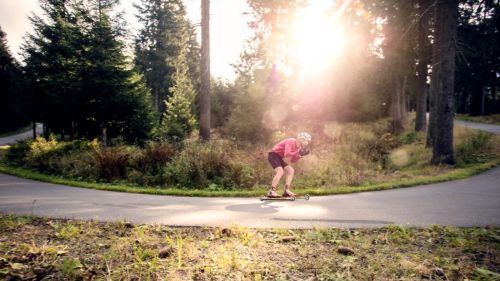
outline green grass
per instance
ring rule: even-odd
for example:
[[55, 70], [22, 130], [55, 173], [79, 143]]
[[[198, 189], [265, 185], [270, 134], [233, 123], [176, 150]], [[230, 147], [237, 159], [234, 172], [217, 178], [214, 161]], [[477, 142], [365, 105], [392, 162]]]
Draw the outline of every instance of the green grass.
[[[257, 187], [251, 190], [218, 191], [189, 189], [171, 188], [142, 187], [127, 185], [110, 184], [85, 182], [60, 178], [17, 167], [13, 167], [0, 163], [0, 172], [11, 175], [34, 180], [56, 184], [100, 190], [135, 193], [160, 195], [181, 196], [218, 197], [250, 197], [261, 196], [267, 192], [266, 188], [262, 186]], [[461, 168], [457, 168], [438, 175], [430, 175], [420, 176], [410, 179], [401, 179], [380, 183], [367, 184], [358, 186], [346, 186], [297, 189], [296, 192], [300, 194], [321, 195], [328, 195], [383, 190], [407, 187], [454, 180], [463, 179], [483, 172], [499, 165], [500, 161], [495, 160], [485, 163], [477, 164]]]
[[8, 132], [4, 133], [0, 133], [0, 138], [7, 137], [21, 133], [25, 132], [31, 129], [32, 129], [32, 124], [29, 124], [25, 126], [20, 128], [13, 131]]
[[489, 124], [500, 125], [500, 114], [496, 114], [483, 116], [473, 116], [462, 114], [456, 114], [455, 119], [465, 121], [467, 121], [479, 123], [484, 123]]
[[[5, 280], [222, 280], [402, 280], [498, 280], [500, 269], [500, 227], [478, 228], [460, 228], [445, 226], [431, 226], [420, 228], [391, 225], [381, 228], [364, 229], [316, 228], [307, 230], [291, 229], [255, 229], [238, 226], [229, 226], [224, 228], [208, 227], [173, 227], [158, 225], [137, 225], [121, 222], [112, 223], [6, 215], [0, 214], [0, 279]], [[63, 229], [68, 229], [69, 235], [60, 235]]]

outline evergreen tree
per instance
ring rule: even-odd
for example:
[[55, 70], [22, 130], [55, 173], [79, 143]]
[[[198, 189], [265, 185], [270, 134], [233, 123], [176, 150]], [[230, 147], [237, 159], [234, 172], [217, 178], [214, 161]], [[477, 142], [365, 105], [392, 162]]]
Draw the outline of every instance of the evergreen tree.
[[48, 130], [45, 132], [68, 133], [73, 134], [76, 121], [81, 114], [80, 106], [82, 99], [80, 84], [79, 70], [83, 63], [82, 54], [85, 48], [83, 31], [80, 26], [81, 20], [76, 13], [76, 2], [67, 0], [57, 1], [41, 0], [40, 5], [46, 17], [34, 15], [29, 18], [34, 28], [34, 33], [27, 36], [27, 40], [23, 46], [26, 66], [25, 71], [30, 83], [29, 88], [30, 111], [33, 120], [45, 123]]
[[88, 38], [89, 47], [84, 56], [86, 67], [82, 69], [82, 89], [85, 95], [84, 115], [86, 120], [82, 120], [86, 127], [84, 131], [88, 133], [88, 137], [92, 137], [100, 133], [105, 141], [109, 138], [120, 136], [131, 142], [147, 138], [152, 128], [153, 117], [149, 99], [149, 93], [139, 75], [131, 70], [123, 53], [124, 45], [119, 39], [122, 32], [115, 19], [111, 18], [110, 13], [118, 1], [114, 0], [94, 0], [94, 9], [90, 14], [90, 20], [91, 26]]
[[46, 123], [48, 129], [52, 132], [65, 134], [69, 133], [73, 136], [91, 138], [102, 136], [105, 141], [109, 138], [121, 136], [131, 142], [146, 138], [151, 130], [153, 118], [149, 99], [149, 93], [140, 76], [132, 70], [123, 52], [124, 44], [120, 39], [123, 33], [118, 17], [110, 17], [111, 11], [116, 4], [117, 0], [74, 0], [58, 1], [42, 0], [41, 5], [47, 20], [37, 16], [30, 17], [36, 31], [29, 36], [24, 46], [26, 65], [25, 69], [30, 81], [32, 111], [36, 120]]
[[196, 94], [189, 73], [189, 68], [187, 60], [188, 51], [187, 48], [187, 40], [185, 40], [185, 47], [181, 50], [178, 58], [175, 64], [176, 71], [172, 78], [175, 84], [170, 89], [170, 97], [168, 100], [164, 101], [166, 110], [163, 115], [160, 131], [160, 137], [175, 141], [179, 141], [182, 140], [188, 136], [196, 126], [196, 120], [193, 111], [193, 102]]
[[500, 113], [500, 91], [499, 86], [500, 78], [497, 74], [500, 68], [500, 36], [498, 36], [500, 27], [500, 2], [496, 1], [484, 1], [480, 2], [469, 0], [462, 0], [459, 11], [459, 20], [457, 30], [457, 60], [455, 85], [456, 101], [456, 111], [459, 113], [467, 113], [473, 115], [480, 115]]
[[0, 133], [9, 131], [29, 123], [23, 113], [23, 110], [20, 98], [21, 91], [19, 90], [23, 82], [23, 78], [17, 61], [12, 57], [7, 44], [6, 35], [0, 27], [0, 89], [1, 87], [0, 96]]
[[430, 63], [430, 43], [429, 38], [430, 31], [429, 27], [430, 21], [430, 17], [432, 13], [431, 2], [428, 0], [420, 0], [419, 3], [418, 36], [418, 50], [417, 83], [416, 112], [415, 131], [425, 131], [427, 122], [426, 118], [427, 108], [427, 100], [428, 86], [427, 82], [428, 70], [428, 66]]
[[199, 48], [193, 26], [187, 19], [186, 10], [181, 0], [142, 0], [141, 4], [135, 6], [138, 10], [137, 17], [142, 26], [135, 41], [135, 63], [140, 71], [144, 74], [148, 87], [151, 89], [153, 102], [154, 106], [158, 112], [164, 111], [164, 104], [161, 102], [169, 97], [169, 88], [175, 83], [172, 79], [175, 69], [175, 62], [182, 47], [182, 38], [186, 37], [190, 38], [187, 58], [190, 69], [190, 76], [195, 81], [199, 80], [199, 68], [197, 67], [199, 59]]

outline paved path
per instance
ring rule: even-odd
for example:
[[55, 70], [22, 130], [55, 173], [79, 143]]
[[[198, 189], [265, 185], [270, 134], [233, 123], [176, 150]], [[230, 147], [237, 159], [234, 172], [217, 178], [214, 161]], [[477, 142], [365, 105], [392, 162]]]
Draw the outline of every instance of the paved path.
[[172, 225], [194, 225], [221, 226], [235, 224], [253, 227], [285, 227], [289, 228], [332, 227], [378, 227], [390, 224], [421, 226], [432, 224], [464, 226], [480, 226], [493, 225], [500, 226], [500, 166], [482, 174], [463, 180], [392, 190], [341, 195], [313, 197], [308, 201], [282, 202], [261, 202], [256, 198], [200, 198], [161, 196], [121, 193], [70, 187], [43, 183], [0, 174], [0, 212], [84, 219], [95, 219], [107, 221], [125, 220], [137, 223], [156, 223]]
[[[31, 138], [33, 137], [33, 133], [32, 129], [28, 130], [28, 131], [14, 135], [9, 136], [0, 138], [0, 146], [8, 144], [13, 144], [17, 142], [18, 141], [26, 139]], [[41, 124], [37, 124], [37, 129], [36, 129], [38, 134], [42, 134], [41, 133], [43, 129]]]
[[465, 121], [463, 121], [455, 120], [454, 123], [459, 126], [468, 127], [485, 131], [496, 134], [500, 134], [500, 127], [499, 125], [487, 124], [482, 124]]

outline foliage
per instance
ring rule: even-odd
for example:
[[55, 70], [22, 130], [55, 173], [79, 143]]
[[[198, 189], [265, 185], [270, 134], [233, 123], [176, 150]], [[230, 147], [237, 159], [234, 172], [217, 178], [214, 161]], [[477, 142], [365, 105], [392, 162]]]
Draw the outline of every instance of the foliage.
[[95, 148], [91, 156], [95, 163], [99, 178], [107, 182], [111, 182], [112, 180], [124, 178], [126, 175], [126, 169], [128, 165], [130, 158], [130, 149], [127, 147], [120, 146], [116, 147], [109, 147]]
[[24, 158], [26, 157], [30, 150], [31, 146], [31, 140], [23, 140], [25, 141], [20, 141], [13, 145], [9, 148], [7, 153], [6, 154], [6, 159], [7, 163], [18, 166], [22, 166], [24, 162]]
[[166, 183], [166, 179], [164, 174], [167, 166], [178, 153], [179, 147], [175, 145], [165, 142], [149, 142], [141, 152], [133, 155], [131, 155], [131, 166], [128, 170], [127, 175], [127, 181], [144, 186], [164, 186]]
[[266, 96], [264, 77], [260, 76], [260, 79], [248, 85], [244, 85], [241, 81], [237, 83], [238, 94], [234, 98], [234, 104], [227, 123], [226, 127], [230, 136], [236, 140], [241, 142], [264, 143], [268, 141], [272, 130], [278, 128], [282, 121], [284, 121], [283, 116], [277, 116], [278, 120], [271, 118], [266, 118], [265, 113], [266, 109], [269, 109], [270, 98]]
[[[459, 127], [455, 128], [456, 157], [459, 165], [456, 170], [445, 166], [434, 167], [430, 164], [431, 152], [425, 145], [425, 135], [407, 132], [398, 136], [389, 132], [390, 118], [370, 123], [345, 123], [331, 122], [324, 126], [316, 126], [312, 124], [284, 127], [270, 136], [270, 142], [266, 145], [231, 140], [223, 137], [218, 137], [207, 143], [200, 143], [193, 137], [180, 143], [160, 142], [148, 142], [143, 147], [131, 146], [115, 141], [113, 146], [104, 147], [97, 141], [65, 141], [39, 138], [34, 141], [21, 142], [10, 147], [6, 152], [5, 161], [7, 165], [24, 167], [63, 178], [85, 182], [106, 182], [115, 184], [167, 188], [174, 187], [190, 189], [184, 192], [199, 190], [204, 195], [225, 191], [244, 192], [261, 188], [271, 181], [272, 171], [266, 159], [272, 145], [285, 138], [294, 136], [306, 127], [313, 136], [312, 152], [294, 165], [296, 177], [292, 187], [297, 190], [322, 189], [320, 193], [343, 192], [343, 186], [349, 186], [348, 191], [363, 190], [375, 184], [392, 186], [411, 185], [404, 182], [426, 183], [435, 178], [443, 180], [470, 175], [470, 171], [480, 171], [473, 167], [494, 163], [500, 156], [499, 144], [500, 138]], [[128, 192], [135, 187], [126, 187]]]
[[153, 102], [155, 109], [159, 112], [163, 112], [165, 109], [163, 102], [173, 95], [169, 90], [175, 84], [175, 80], [174, 76], [176, 71], [175, 63], [182, 49], [187, 51], [185, 58], [189, 70], [188, 75], [196, 90], [199, 83], [199, 68], [200, 52], [194, 27], [187, 19], [186, 10], [182, 1], [178, 0], [142, 0], [140, 4], [135, 6], [138, 11], [137, 18], [142, 25], [135, 40], [135, 64], [140, 72], [144, 74], [147, 85], [151, 90]]
[[475, 1], [465, 0], [460, 3], [458, 26], [457, 60], [455, 84], [455, 91], [456, 111], [463, 114], [468, 113], [474, 116], [489, 114], [500, 113], [498, 84], [500, 78], [495, 74], [500, 66], [500, 61], [499, 57], [500, 49], [500, 43], [497, 35], [499, 31], [500, 21], [500, 3], [497, 1], [487, 1], [479, 3]]
[[488, 161], [494, 155], [491, 155], [492, 145], [492, 135], [489, 133], [479, 132], [473, 134], [464, 140], [456, 146], [456, 160], [458, 165], [461, 166], [474, 163], [482, 163]]
[[123, 34], [118, 17], [111, 17], [111, 10], [117, 1], [90, 0], [86, 1], [52, 1], [44, 0], [40, 3], [45, 16], [32, 16], [31, 21], [34, 26], [34, 33], [29, 35], [24, 47], [25, 69], [29, 82], [31, 111], [34, 119], [46, 123], [48, 130], [55, 133], [92, 139], [98, 136], [105, 138], [113, 138], [120, 135], [130, 142], [137, 142], [148, 137], [153, 121], [148, 91], [139, 76], [130, 70], [123, 52], [124, 43], [119, 40]]
[[23, 113], [22, 85], [24, 78], [21, 72], [21, 68], [15, 59], [11, 55], [6, 38], [6, 33], [0, 28], [0, 84], [2, 88], [0, 95], [0, 134], [16, 129], [28, 123], [26, 117]]
[[235, 97], [238, 93], [237, 94], [237, 89], [234, 83], [227, 82], [220, 80], [212, 80], [211, 97], [211, 119], [212, 127], [216, 128], [225, 126], [229, 119], [230, 115], [233, 110]]
[[213, 140], [207, 143], [186, 142], [184, 148], [173, 160], [171, 164], [167, 168], [166, 174], [170, 183], [183, 187], [197, 188], [201, 187], [206, 188], [210, 186], [214, 188], [250, 188], [255, 184], [252, 168], [242, 163], [235, 162], [233, 158], [235, 146], [227, 141], [217, 140]]
[[187, 43], [185, 40], [184, 43], [181, 47], [182, 48], [175, 64], [175, 72], [173, 76], [173, 85], [170, 89], [171, 95], [169, 99], [165, 101], [165, 110], [158, 133], [160, 138], [164, 138], [176, 142], [182, 141], [184, 139], [192, 132], [196, 125], [196, 120], [193, 111], [193, 102], [196, 94], [190, 77], [188, 71], [189, 71], [187, 61]]

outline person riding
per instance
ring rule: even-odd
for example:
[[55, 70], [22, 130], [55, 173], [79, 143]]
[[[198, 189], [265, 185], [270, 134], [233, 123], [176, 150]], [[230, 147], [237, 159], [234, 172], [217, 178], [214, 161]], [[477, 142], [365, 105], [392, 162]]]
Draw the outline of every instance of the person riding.
[[281, 141], [272, 148], [268, 155], [268, 160], [274, 170], [274, 176], [271, 184], [271, 188], [268, 193], [267, 197], [279, 197], [277, 191], [277, 187], [285, 171], [286, 173], [285, 185], [283, 197], [293, 197], [297, 196], [290, 189], [294, 174], [294, 168], [284, 161], [284, 158], [290, 158], [290, 163], [295, 163], [303, 157], [309, 154], [309, 145], [311, 141], [311, 134], [304, 132], [298, 134], [297, 138], [289, 138]]

